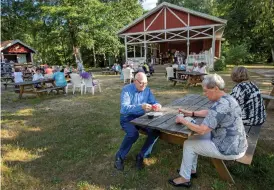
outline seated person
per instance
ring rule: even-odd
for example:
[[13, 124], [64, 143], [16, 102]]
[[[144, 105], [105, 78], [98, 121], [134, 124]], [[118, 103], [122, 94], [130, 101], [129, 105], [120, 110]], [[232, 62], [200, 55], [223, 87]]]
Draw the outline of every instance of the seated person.
[[231, 95], [224, 93], [225, 82], [218, 74], [206, 75], [202, 83], [203, 90], [205, 95], [214, 104], [207, 110], [194, 111], [180, 110], [185, 116], [200, 117], [205, 117], [202, 124], [198, 125], [188, 121], [183, 116], [176, 116], [176, 122], [181, 124], [200, 135], [193, 135], [184, 142], [183, 151], [183, 157], [180, 170], [179, 171], [179, 177], [169, 180], [170, 184], [177, 187], [190, 187], [191, 185], [190, 178], [196, 176], [197, 163], [198, 155], [225, 160], [235, 160], [244, 156], [248, 146], [244, 127], [241, 115], [241, 108], [236, 100]]
[[53, 74], [53, 69], [51, 67], [47, 67], [45, 70], [45, 74], [49, 74], [47, 75]]
[[171, 66], [175, 69], [178, 69], [178, 65], [179, 64], [175, 63]]
[[199, 69], [198, 72], [202, 73], [206, 73], [206, 64], [203, 62], [202, 62], [198, 64]]
[[59, 68], [57, 68], [56, 67], [55, 72], [52, 77], [55, 81], [55, 85], [58, 87], [65, 87], [67, 84], [67, 80], [66, 82], [65, 76], [63, 72], [60, 72]]
[[186, 70], [186, 66], [184, 64], [180, 64], [178, 68], [180, 70], [184, 70], [185, 71]]
[[248, 70], [244, 67], [234, 67], [234, 68], [231, 74], [231, 78], [236, 84], [233, 88], [231, 94], [237, 101], [239, 104], [242, 110], [242, 119], [245, 126], [249, 126], [251, 128], [252, 126], [261, 125], [265, 122], [266, 118], [266, 111], [264, 105], [263, 99], [260, 92], [259, 88], [252, 82], [250, 81], [249, 80]]
[[190, 70], [194, 72], [199, 72], [198, 62], [194, 62], [193, 66], [194, 67]]
[[[43, 74], [42, 76], [41, 69], [40, 68], [36, 68], [36, 72], [33, 76], [32, 82], [33, 81], [35, 81], [44, 79]], [[41, 88], [42, 86], [39, 82], [38, 84], [34, 84], [34, 87], [37, 88]]]
[[21, 68], [15, 68], [15, 72], [13, 74], [14, 78], [14, 82], [16, 83], [23, 82], [23, 75], [20, 69]]
[[[115, 162], [114, 167], [119, 170], [124, 170], [124, 161], [133, 144], [136, 142], [139, 136], [139, 127], [132, 124], [130, 121], [143, 115], [148, 111], [152, 110], [157, 111], [161, 110], [161, 105], [157, 101], [151, 91], [147, 86], [147, 76], [143, 73], [140, 72], [136, 74], [134, 82], [123, 87], [121, 95], [121, 101], [120, 120], [121, 128], [126, 132], [125, 136], [115, 157]], [[155, 131], [151, 129], [146, 128], [142, 129], [147, 133], [147, 139], [144, 144], [142, 148], [136, 157], [136, 168], [139, 170], [143, 168], [144, 166], [143, 160], [150, 148], [154, 144], [156, 139], [157, 139], [158, 135]]]
[[143, 68], [146, 74], [150, 72], [149, 67], [146, 63], [144, 63]]
[[41, 69], [40, 68], [36, 68], [36, 71], [34, 75], [33, 76], [32, 82], [33, 81], [44, 79], [43, 74], [42, 76]]
[[64, 72], [65, 76], [69, 76], [70, 72], [71, 73], [70, 69], [68, 65], [66, 65], [65, 69], [64, 67]]

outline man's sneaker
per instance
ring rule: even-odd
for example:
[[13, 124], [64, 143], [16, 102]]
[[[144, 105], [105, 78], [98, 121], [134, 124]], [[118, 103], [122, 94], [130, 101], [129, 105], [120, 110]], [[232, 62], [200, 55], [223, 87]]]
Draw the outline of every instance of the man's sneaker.
[[142, 157], [138, 154], [136, 157], [136, 168], [139, 170], [143, 169], [144, 166], [143, 159], [144, 161], [143, 157]]
[[124, 160], [121, 158], [119, 157], [121, 156], [116, 156], [114, 166], [117, 170], [123, 171], [124, 169], [124, 163], [123, 165]]

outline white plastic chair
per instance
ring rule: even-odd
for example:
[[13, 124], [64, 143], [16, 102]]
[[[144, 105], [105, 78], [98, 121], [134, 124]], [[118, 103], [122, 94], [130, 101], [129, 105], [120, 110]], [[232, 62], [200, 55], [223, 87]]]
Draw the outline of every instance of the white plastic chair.
[[127, 80], [129, 80], [131, 84], [131, 79], [133, 79], [133, 76], [132, 71], [134, 70], [127, 68], [122, 70], [124, 77], [124, 82], [125, 84]]
[[171, 78], [175, 78], [174, 75], [174, 71], [173, 67], [166, 67], [167, 77], [167, 81]]
[[71, 81], [73, 88], [73, 94], [75, 93], [75, 89], [78, 88], [79, 88], [81, 92], [81, 96], [83, 94], [84, 86], [85, 86], [84, 83], [83, 83], [81, 78], [79, 74], [73, 73], [71, 74], [70, 75]]
[[91, 88], [92, 95], [94, 95], [95, 88], [97, 87], [99, 88], [99, 92], [101, 92], [101, 87], [99, 81], [100, 80], [94, 80], [91, 78], [87, 79], [85, 79], [83, 80], [85, 87], [85, 91], [84, 91], [86, 95], [87, 88]]

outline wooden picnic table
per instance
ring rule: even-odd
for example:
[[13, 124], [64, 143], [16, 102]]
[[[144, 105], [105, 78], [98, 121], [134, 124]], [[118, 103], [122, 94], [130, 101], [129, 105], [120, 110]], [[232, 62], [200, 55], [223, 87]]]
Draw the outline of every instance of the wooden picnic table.
[[[184, 127], [180, 124], [176, 124], [175, 121], [176, 116], [178, 113], [178, 108], [181, 108], [190, 110], [195, 111], [209, 108], [213, 104], [206, 97], [195, 94], [192, 94], [176, 100], [166, 106], [162, 107], [161, 111], [164, 115], [157, 117], [152, 118], [154, 119], [148, 119], [148, 115], [144, 115], [131, 121], [132, 124], [142, 127], [146, 128], [146, 127], [160, 131], [160, 138], [163, 138], [165, 140], [171, 141], [176, 144], [181, 144], [190, 136], [194, 133], [186, 127]], [[198, 118], [194, 117], [197, 124], [201, 124], [204, 118]]]
[[[53, 90], [57, 90], [57, 92], [59, 92], [58, 90], [62, 89], [64, 93], [65, 91], [64, 87], [56, 87], [56, 86], [53, 79], [49, 78], [40, 80], [32, 81], [26, 81], [18, 83], [15, 83], [15, 85], [18, 85], [20, 90], [19, 93], [19, 98], [22, 98], [22, 95], [25, 93], [34, 94], [39, 95], [40, 93], [47, 92]], [[44, 87], [46, 83], [51, 83], [53, 87], [47, 88]], [[42, 88], [35, 88], [35, 84], [42, 84]]]
[[272, 89], [269, 95], [265, 94], [262, 94], [262, 96], [265, 102], [265, 108], [267, 109], [268, 106], [271, 100], [274, 100], [274, 81], [273, 79], [271, 83], [273, 88]]
[[174, 81], [174, 86], [175, 86], [177, 82], [186, 82], [186, 87], [187, 87], [193, 84], [194, 85], [198, 84], [196, 83], [201, 83], [202, 81], [202, 76], [206, 75], [208, 74], [192, 71], [176, 70], [176, 75], [175, 73], [176, 78], [171, 80]]
[[[162, 107], [161, 112], [164, 114], [161, 116], [155, 117], [149, 120], [147, 114], [144, 115], [131, 121], [131, 123], [142, 128], [150, 128], [159, 131], [159, 138], [169, 143], [183, 145], [184, 141], [188, 139], [191, 135], [198, 135], [181, 124], [176, 124], [175, 120], [178, 113], [178, 108], [186, 109], [192, 111], [197, 111], [207, 109], [214, 104], [205, 97], [197, 94], [191, 94], [176, 100], [167, 105]], [[249, 165], [251, 164], [259, 136], [261, 126], [253, 126], [248, 134], [248, 148], [245, 155], [241, 159], [234, 160], [240, 163]], [[234, 183], [233, 178], [222, 159], [211, 158], [211, 160], [221, 178], [222, 179], [229, 182]], [[204, 118], [194, 117], [196, 124], [201, 124]], [[250, 128], [246, 128], [246, 132]]]

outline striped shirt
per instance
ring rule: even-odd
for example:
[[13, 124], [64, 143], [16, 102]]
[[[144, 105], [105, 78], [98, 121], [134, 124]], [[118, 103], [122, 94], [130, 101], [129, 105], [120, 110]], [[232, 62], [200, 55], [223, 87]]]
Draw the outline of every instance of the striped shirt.
[[264, 123], [266, 119], [266, 113], [262, 97], [260, 91], [256, 85], [254, 83], [246, 81], [247, 82], [242, 82], [238, 84], [232, 89], [232, 93], [231, 94], [238, 102], [242, 110], [242, 118], [244, 125], [250, 126], [259, 125], [260, 125]]

